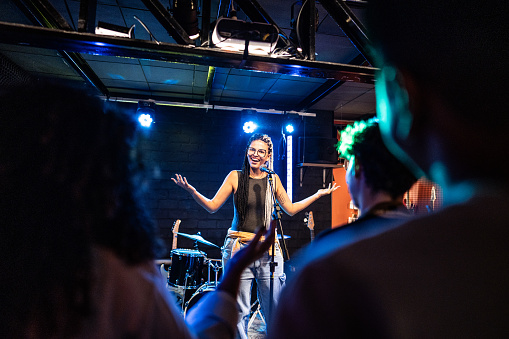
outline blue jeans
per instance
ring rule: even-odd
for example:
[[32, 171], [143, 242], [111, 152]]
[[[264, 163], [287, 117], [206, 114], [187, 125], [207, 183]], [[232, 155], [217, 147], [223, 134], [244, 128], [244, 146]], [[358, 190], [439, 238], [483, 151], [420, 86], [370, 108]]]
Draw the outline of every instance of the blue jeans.
[[[257, 286], [257, 295], [261, 308], [262, 314], [266, 322], [270, 321], [269, 307], [270, 301], [270, 265], [271, 257], [267, 251], [261, 258], [257, 260], [245, 269], [241, 276], [239, 293], [237, 300], [239, 311], [239, 323], [237, 324], [238, 336], [243, 339], [248, 339], [247, 330], [251, 308], [251, 291], [253, 280], [256, 280]], [[278, 243], [275, 248], [276, 248], [274, 260], [277, 264], [275, 267], [273, 285], [273, 299], [272, 310], [274, 310], [277, 304], [278, 297], [286, 279], [283, 267], [283, 258]], [[230, 258], [234, 239], [227, 238], [222, 249], [222, 259], [224, 268]], [[243, 247], [248, 245], [241, 245]]]

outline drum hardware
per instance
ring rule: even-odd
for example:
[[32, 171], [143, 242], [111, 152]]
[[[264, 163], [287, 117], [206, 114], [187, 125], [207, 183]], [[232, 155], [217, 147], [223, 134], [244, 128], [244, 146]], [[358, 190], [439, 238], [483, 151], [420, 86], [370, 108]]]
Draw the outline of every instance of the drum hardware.
[[155, 262], [156, 265], [166, 265], [171, 266], [171, 258], [166, 258], [168, 259], [156, 259]]
[[[181, 311], [185, 313], [184, 302], [186, 298], [186, 291], [188, 290], [187, 283], [188, 279], [190, 276], [188, 272], [186, 272], [185, 283], [183, 287], [183, 291], [184, 291], [183, 297], [181, 305]], [[186, 304], [187, 306], [187, 303]]]
[[201, 269], [206, 261], [208, 268], [208, 275], [207, 279], [210, 284], [210, 272], [211, 268], [216, 271], [215, 281], [217, 282], [219, 268], [215, 267], [219, 265], [211, 265], [212, 262], [206, 258], [206, 254], [198, 249], [198, 242], [209, 246], [220, 247], [204, 239], [199, 232], [195, 235], [176, 232], [174, 236], [179, 235], [195, 240], [195, 250], [185, 249], [173, 249], [171, 252], [171, 258], [172, 266], [169, 271], [168, 280], [168, 284], [175, 286], [184, 286], [185, 289], [190, 288], [197, 288], [202, 284], [204, 279], [200, 280]]
[[185, 307], [183, 307], [184, 317], [186, 317], [188, 311], [204, 296], [208, 293], [216, 290], [216, 285], [210, 285], [206, 283], [196, 290], [196, 291], [186, 303], [185, 301]]
[[[170, 259], [161, 259], [155, 262], [161, 266], [161, 272], [165, 271], [164, 268], [170, 261], [171, 265], [167, 272], [167, 290], [174, 294], [177, 300], [177, 305], [181, 308], [184, 315], [190, 307], [200, 299], [202, 295], [207, 293], [215, 289], [220, 278], [220, 272], [222, 269], [222, 263], [221, 259], [210, 259], [206, 257], [206, 253], [198, 250], [198, 243], [219, 248], [220, 247], [211, 242], [204, 239], [199, 232], [194, 235], [176, 232], [173, 232], [176, 238], [177, 234], [195, 241], [194, 249], [172, 249]], [[207, 273], [205, 273], [205, 264], [207, 268]]]
[[[223, 267], [222, 268], [222, 263], [221, 259], [206, 259], [207, 263], [207, 284], [212, 285], [212, 284], [217, 285], [219, 272]], [[211, 271], [215, 272], [214, 273], [214, 282], [211, 282]]]
[[[206, 258], [207, 272], [207, 282], [200, 286], [192, 296], [184, 303], [182, 303], [182, 308], [185, 317], [190, 308], [196, 304], [204, 295], [215, 290], [218, 284], [220, 278], [219, 273], [223, 268], [221, 259], [212, 259]], [[212, 281], [212, 271], [214, 273], [214, 277]]]
[[[202, 295], [215, 290], [216, 287], [221, 276], [222, 264], [221, 259], [213, 259], [205, 258], [204, 263], [200, 271], [202, 284], [198, 286], [190, 284], [194, 282], [195, 277], [191, 271], [179, 275], [185, 277], [181, 281], [180, 279], [176, 280], [173, 274], [167, 285], [167, 290], [175, 295], [177, 307], [181, 309], [182, 314], [186, 314], [187, 310], [193, 306], [202, 296]], [[184, 250], [180, 249], [179, 252], [184, 251], [195, 252], [192, 250]], [[177, 273], [181, 269], [182, 265], [177, 269]], [[207, 270], [205, 272], [205, 264]], [[171, 273], [171, 268], [169, 272]]]

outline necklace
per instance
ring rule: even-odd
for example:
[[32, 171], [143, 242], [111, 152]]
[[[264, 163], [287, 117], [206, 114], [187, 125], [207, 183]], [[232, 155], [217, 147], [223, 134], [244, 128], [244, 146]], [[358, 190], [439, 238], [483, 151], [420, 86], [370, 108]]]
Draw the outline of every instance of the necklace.
[[253, 179], [260, 179], [265, 178], [265, 174], [263, 173], [257, 176], [255, 176], [251, 174], [250, 175], [249, 177]]

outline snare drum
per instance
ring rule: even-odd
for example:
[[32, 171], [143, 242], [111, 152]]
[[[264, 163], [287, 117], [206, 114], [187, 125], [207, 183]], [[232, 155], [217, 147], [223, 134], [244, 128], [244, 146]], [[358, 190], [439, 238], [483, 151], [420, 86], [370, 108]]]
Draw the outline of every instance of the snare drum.
[[217, 285], [213, 284], [204, 284], [198, 289], [196, 291], [191, 297], [185, 304], [184, 317], [185, 317], [188, 311], [203, 297], [207, 294], [213, 291], [215, 291]]
[[172, 263], [168, 279], [168, 284], [172, 286], [184, 287], [186, 289], [198, 288], [202, 284], [204, 280], [202, 272], [205, 258], [205, 253], [197, 250], [185, 249], [176, 249], [171, 251], [171, 257]]

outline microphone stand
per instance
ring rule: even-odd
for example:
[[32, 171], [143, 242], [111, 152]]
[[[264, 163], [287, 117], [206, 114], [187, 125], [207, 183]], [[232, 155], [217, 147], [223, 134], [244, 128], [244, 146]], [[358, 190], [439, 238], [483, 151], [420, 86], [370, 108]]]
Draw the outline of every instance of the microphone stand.
[[[287, 249], [282, 226], [281, 221], [282, 212], [279, 204], [276, 200], [272, 173], [268, 172], [269, 185], [274, 205], [274, 210], [272, 214], [273, 220], [277, 220], [277, 230], [281, 235], [281, 241], [282, 245], [283, 257], [284, 261], [289, 260], [289, 254]], [[269, 298], [269, 314], [268, 319], [270, 319], [272, 313], [274, 292], [274, 281], [275, 267], [277, 264], [275, 261], [275, 247], [277, 239], [277, 232], [275, 232], [275, 237], [274, 244], [272, 249], [270, 265], [270, 281], [269, 289], [270, 293]]]

